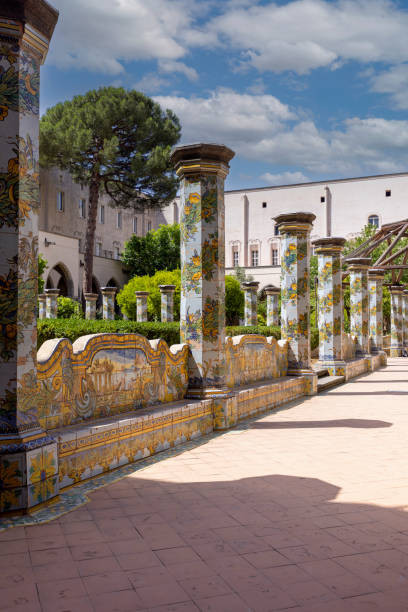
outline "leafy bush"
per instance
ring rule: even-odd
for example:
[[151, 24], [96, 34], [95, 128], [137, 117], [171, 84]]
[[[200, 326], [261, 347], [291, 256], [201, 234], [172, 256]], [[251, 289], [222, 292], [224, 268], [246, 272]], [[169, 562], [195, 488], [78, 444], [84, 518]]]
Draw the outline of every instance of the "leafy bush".
[[281, 337], [281, 331], [280, 327], [276, 327], [261, 325], [255, 326], [227, 326], [226, 331], [226, 335], [231, 336], [241, 335], [248, 334], [258, 334], [264, 336], [274, 336], [278, 341]]
[[149, 291], [148, 302], [148, 316], [149, 320], [160, 321], [161, 315], [161, 294], [159, 289], [159, 285], [169, 285], [171, 284], [176, 286], [174, 297], [174, 318], [179, 319], [180, 299], [180, 289], [181, 277], [180, 270], [167, 271], [166, 269], [155, 273], [154, 276], [136, 276], [129, 281], [117, 295], [117, 301], [122, 311], [129, 319], [134, 321], [136, 318], [136, 300], [135, 291]]
[[38, 258], [38, 292], [39, 294], [43, 293], [44, 289], [45, 281], [43, 277], [43, 275], [45, 271], [48, 266], [48, 262], [41, 253], [39, 253]]
[[125, 243], [125, 247], [122, 257], [123, 264], [131, 276], [136, 276], [151, 275], [160, 270], [173, 270], [180, 267], [180, 227], [177, 223], [172, 225], [161, 225], [157, 230], [153, 230], [147, 233], [146, 236], [138, 236], [134, 235]]
[[117, 320], [96, 320], [74, 319], [44, 319], [37, 322], [38, 328], [37, 346], [40, 347], [42, 343], [49, 339], [60, 338], [67, 338], [73, 342], [81, 336], [99, 333], [137, 333], [151, 339], [163, 338], [170, 345], [180, 343], [179, 328], [179, 323], [141, 322]]
[[239, 280], [233, 276], [227, 275], [225, 278], [225, 299], [226, 321], [227, 325], [234, 325], [238, 324], [240, 319], [244, 317], [244, 293], [241, 288]]
[[79, 319], [83, 318], [83, 313], [81, 304], [73, 299], [68, 297], [61, 296], [57, 298], [58, 312], [58, 318], [68, 319], [71, 318], [75, 319]]

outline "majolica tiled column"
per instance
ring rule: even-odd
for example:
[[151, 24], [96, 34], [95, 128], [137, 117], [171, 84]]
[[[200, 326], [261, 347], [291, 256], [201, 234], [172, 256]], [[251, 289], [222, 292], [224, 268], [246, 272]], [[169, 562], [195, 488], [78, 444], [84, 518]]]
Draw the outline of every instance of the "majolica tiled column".
[[371, 349], [374, 353], [382, 350], [383, 346], [383, 291], [384, 271], [379, 269], [370, 269], [368, 273], [369, 313], [369, 335], [371, 339]]
[[281, 321], [282, 339], [289, 340], [288, 363], [288, 374], [295, 375], [306, 375], [308, 383], [308, 394], [314, 394], [317, 390], [317, 377], [313, 372], [311, 365], [310, 325], [310, 234], [315, 214], [299, 212], [279, 215], [273, 219], [278, 227], [281, 237]]
[[404, 288], [403, 299], [403, 343], [405, 348], [408, 347], [408, 290]]
[[[181, 282], [180, 331], [181, 341], [189, 344], [190, 352], [188, 371], [189, 380], [188, 397], [227, 398], [225, 362], [225, 261], [224, 244], [225, 240], [224, 181], [229, 169], [229, 162], [235, 153], [223, 145], [203, 144], [177, 147], [171, 155], [177, 173], [181, 180], [181, 205], [182, 209], [181, 224]], [[228, 411], [216, 403], [214, 420], [216, 428], [225, 426], [229, 418]]]
[[38, 297], [38, 318], [41, 319], [45, 319], [46, 317], [46, 295], [44, 294], [39, 294]]
[[60, 290], [58, 289], [45, 289], [46, 301], [46, 318], [53, 319], [57, 318], [58, 314], [58, 304], [57, 300], [59, 296]]
[[245, 298], [244, 315], [244, 326], [257, 326], [257, 293], [260, 282], [252, 281], [250, 282], [245, 282], [241, 285], [244, 291]]
[[96, 318], [96, 308], [98, 296], [98, 294], [90, 293], [86, 293], [84, 294], [85, 302], [85, 318], [89, 320], [97, 319]]
[[150, 292], [144, 291], [135, 291], [136, 299], [136, 320], [139, 322], [147, 322], [148, 318], [147, 299]]
[[57, 445], [44, 431], [40, 424], [43, 405], [37, 380], [36, 357], [37, 321], [39, 171], [38, 148], [40, 64], [44, 61], [58, 14], [50, 5], [42, 0], [33, 1], [21, 0], [17, 2], [2, 2], [0, 10], [0, 50], [1, 132], [0, 181], [2, 185], [0, 197], [0, 419], [0, 512], [26, 510], [50, 499], [58, 494], [58, 464]]
[[267, 326], [279, 326], [279, 302], [280, 288], [270, 285], [265, 287], [265, 291], [267, 298]]
[[360, 357], [369, 354], [369, 311], [368, 288], [368, 270], [371, 263], [371, 258], [356, 258], [348, 260], [350, 276], [350, 334], [357, 338], [356, 356]]
[[174, 299], [175, 285], [161, 285], [159, 287], [161, 294], [161, 322], [172, 322], [173, 320]]
[[343, 360], [342, 347], [343, 312], [341, 255], [345, 242], [345, 238], [333, 237], [328, 237], [313, 241], [318, 260], [318, 317], [319, 339], [319, 358], [320, 364], [328, 369], [330, 375], [345, 375], [345, 364]]
[[403, 350], [403, 331], [402, 327], [403, 323], [402, 318], [404, 287], [400, 285], [395, 285], [390, 287], [391, 301], [391, 338], [390, 357], [398, 357], [402, 356]]
[[118, 288], [114, 287], [101, 287], [102, 299], [103, 315], [103, 319], [109, 320], [113, 320], [115, 317], [115, 294]]

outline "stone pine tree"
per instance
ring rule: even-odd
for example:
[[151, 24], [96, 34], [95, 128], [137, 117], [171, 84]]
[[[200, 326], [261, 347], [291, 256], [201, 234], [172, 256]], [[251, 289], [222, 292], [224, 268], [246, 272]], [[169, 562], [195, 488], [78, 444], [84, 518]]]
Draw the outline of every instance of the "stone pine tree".
[[89, 186], [89, 197], [85, 243], [83, 292], [92, 292], [93, 255], [99, 194], [104, 192], [110, 197], [113, 205], [120, 207], [132, 207], [137, 210], [162, 207], [176, 195], [177, 181], [169, 161], [171, 148], [177, 143], [180, 135], [179, 119], [169, 110], [164, 111], [150, 98], [135, 90], [128, 91], [122, 88], [104, 87], [75, 97], [70, 101], [58, 104], [47, 110], [40, 122], [40, 161], [42, 166], [56, 166], [68, 170], [76, 181]]

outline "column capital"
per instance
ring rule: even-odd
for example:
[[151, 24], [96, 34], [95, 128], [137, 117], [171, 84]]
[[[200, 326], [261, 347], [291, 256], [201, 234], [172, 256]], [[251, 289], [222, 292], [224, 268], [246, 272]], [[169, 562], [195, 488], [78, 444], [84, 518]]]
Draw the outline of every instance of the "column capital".
[[44, 0], [13, 0], [13, 3], [2, 2], [0, 10], [0, 39], [10, 40], [14, 39], [18, 40], [20, 45], [39, 57], [40, 62], [43, 63], [47, 54], [49, 42], [52, 36], [59, 14], [57, 10]]
[[259, 282], [255, 281], [250, 281], [242, 283], [242, 287], [244, 291], [257, 291], [259, 287]]
[[229, 169], [229, 163], [235, 154], [230, 148], [224, 145], [209, 143], [195, 143], [197, 144], [184, 145], [174, 148], [172, 152], [170, 160], [175, 168], [176, 173], [180, 178], [187, 175], [208, 174], [216, 174], [224, 178], [228, 175]]
[[102, 287], [101, 290], [102, 294], [107, 294], [107, 295], [116, 293], [117, 289], [117, 287]]
[[371, 258], [351, 258], [347, 260], [347, 262], [349, 270], [354, 270], [356, 271], [361, 270], [368, 270], [371, 264]]
[[147, 291], [135, 291], [136, 298], [137, 297], [147, 297], [149, 294], [149, 292]]
[[382, 269], [372, 268], [368, 270], [368, 275], [370, 280], [383, 280], [386, 271]]
[[342, 237], [324, 237], [319, 239], [312, 241], [312, 245], [313, 245], [317, 254], [326, 254], [328, 255], [341, 253], [345, 244], [346, 239]]
[[311, 230], [313, 222], [316, 218], [315, 214], [307, 212], [298, 212], [294, 213], [287, 213], [281, 214], [273, 218], [278, 228], [280, 234], [287, 233], [289, 234], [293, 232], [305, 231], [306, 232]]
[[98, 297], [98, 294], [92, 293], [84, 293], [84, 297], [86, 301], [97, 301]]
[[58, 297], [60, 293], [60, 290], [57, 288], [48, 288], [46, 289], [45, 290], [45, 295], [46, 297], [49, 296], [53, 297], [54, 296]]
[[174, 293], [176, 286], [174, 285], [160, 285], [159, 288], [160, 292], [165, 293]]
[[280, 287], [277, 287], [273, 285], [269, 285], [264, 288], [264, 290], [266, 295], [279, 295], [281, 290], [280, 291]]
[[390, 293], [398, 294], [402, 294], [405, 291], [404, 286], [400, 285], [392, 285], [389, 287]]
[[46, 294], [44, 293], [38, 295], [38, 300], [45, 300], [46, 298]]

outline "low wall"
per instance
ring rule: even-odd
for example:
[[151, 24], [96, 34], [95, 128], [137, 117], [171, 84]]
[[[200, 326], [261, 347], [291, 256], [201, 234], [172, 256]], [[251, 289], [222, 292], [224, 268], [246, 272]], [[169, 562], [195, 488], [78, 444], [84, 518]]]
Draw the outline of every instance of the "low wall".
[[38, 350], [38, 382], [41, 401], [39, 408], [39, 419], [43, 429], [50, 430], [118, 414], [160, 403], [166, 403], [182, 399], [186, 393], [188, 378], [187, 371], [188, 349], [187, 345], [175, 345], [169, 348], [164, 339], [149, 341], [139, 334], [96, 334], [81, 337], [73, 343], [66, 339], [47, 340]]
[[227, 386], [231, 388], [267, 379], [276, 378], [286, 376], [287, 370], [287, 362], [288, 344], [286, 340], [277, 341], [274, 337], [266, 337], [258, 335], [241, 335], [226, 338], [226, 354]]

